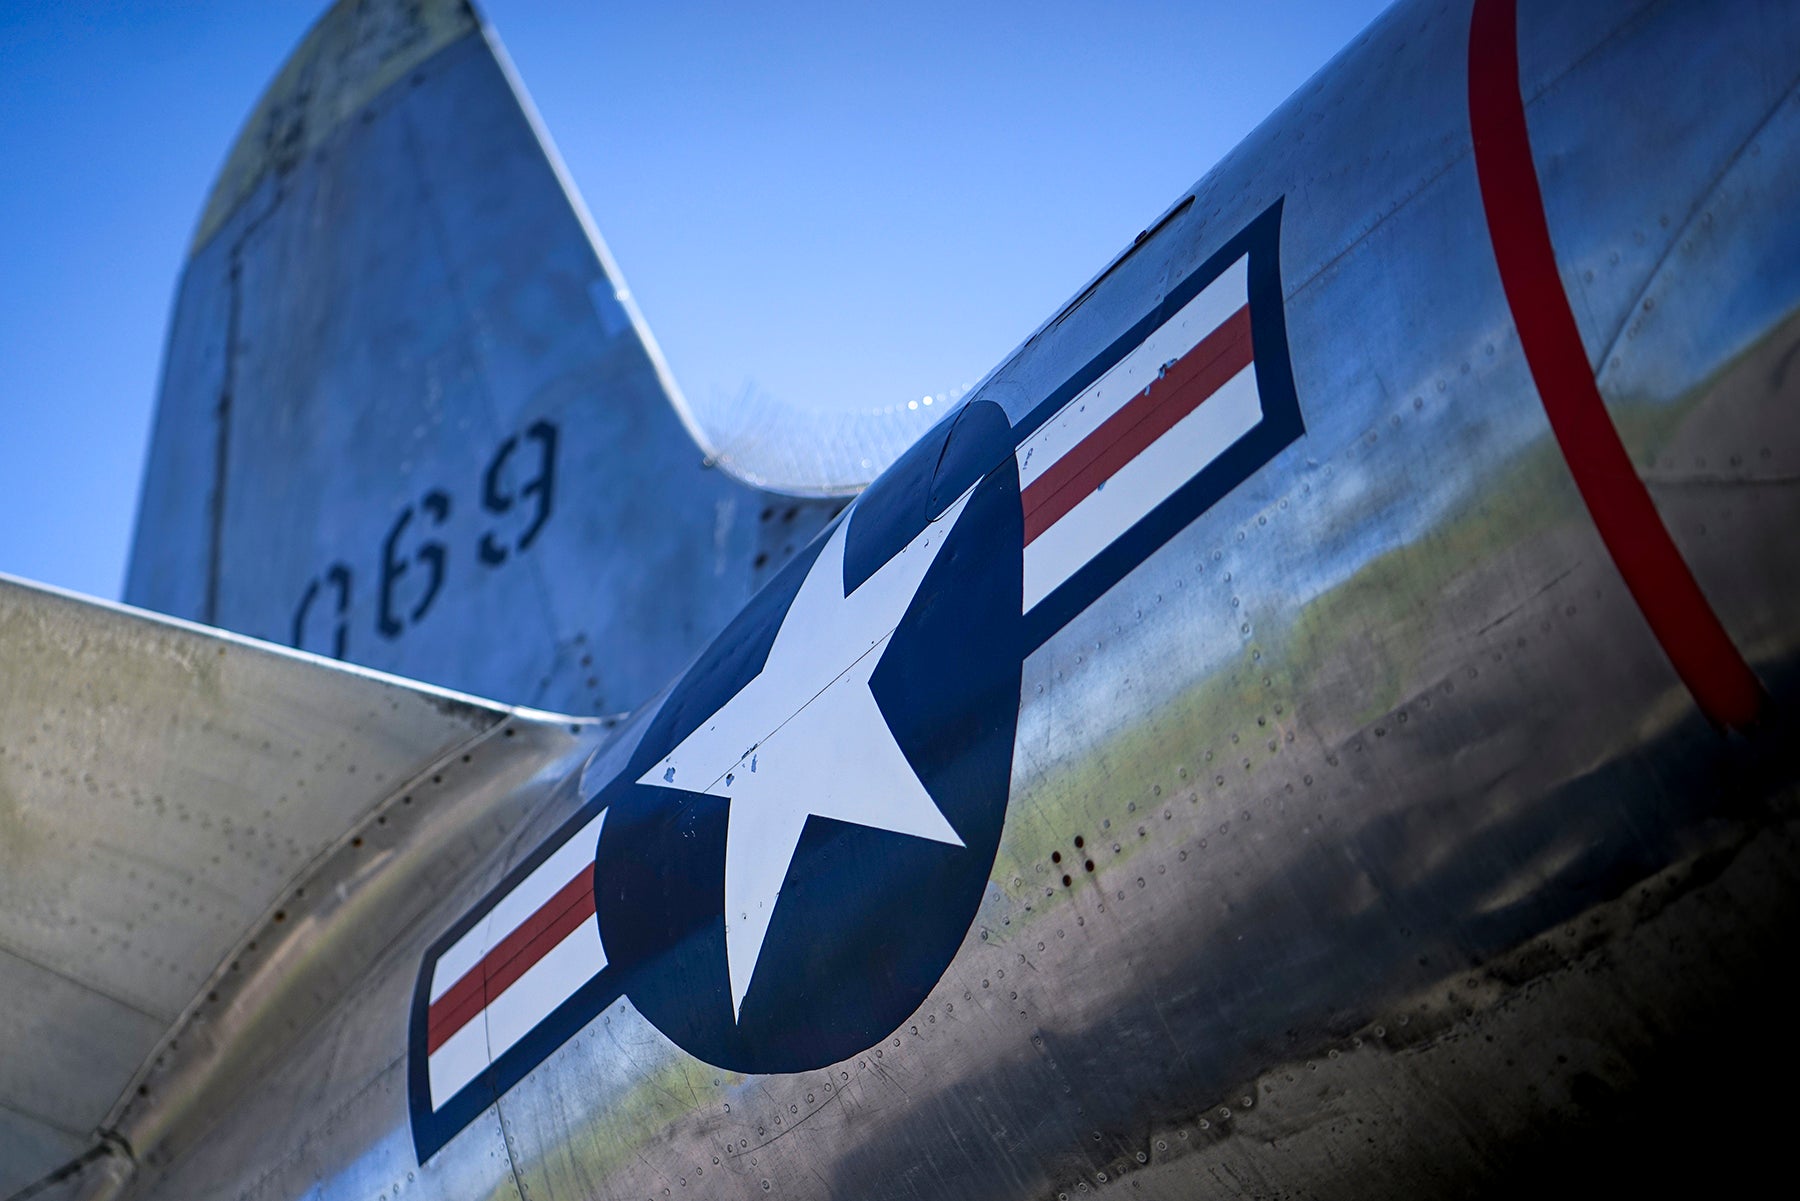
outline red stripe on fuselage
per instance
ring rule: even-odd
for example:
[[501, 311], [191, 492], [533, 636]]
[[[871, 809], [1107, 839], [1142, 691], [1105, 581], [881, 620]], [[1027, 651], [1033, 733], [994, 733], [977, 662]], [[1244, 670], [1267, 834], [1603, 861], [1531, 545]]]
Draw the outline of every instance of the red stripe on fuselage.
[[1024, 539], [1026, 546], [1227, 383], [1254, 360], [1250, 314], [1247, 304], [1205, 337], [1141, 393], [1128, 402], [1043, 473], [1023, 491]]
[[1469, 99], [1475, 161], [1482, 199], [1503, 286], [1522, 347], [1554, 435], [1602, 539], [1659, 643], [1703, 712], [1718, 727], [1743, 728], [1755, 719], [1765, 699], [1761, 685], [1731, 640], [1679, 552], [1636, 471], [1605, 408], [1559, 274], [1531, 149], [1519, 74], [1516, 0], [1476, 0], [1470, 27]]
[[558, 944], [596, 914], [591, 863], [498, 944], [429, 1007], [427, 1023], [427, 1053], [433, 1053]]

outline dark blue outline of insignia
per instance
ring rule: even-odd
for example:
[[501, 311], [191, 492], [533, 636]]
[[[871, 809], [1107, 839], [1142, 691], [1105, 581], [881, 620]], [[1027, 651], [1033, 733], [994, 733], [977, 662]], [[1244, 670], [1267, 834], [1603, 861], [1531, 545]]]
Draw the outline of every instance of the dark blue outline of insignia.
[[1288, 349], [1279, 257], [1279, 239], [1283, 201], [1279, 199], [1170, 291], [1161, 303], [1086, 364], [1014, 428], [1020, 444], [1075, 397], [1138, 346], [1240, 258], [1248, 254], [1247, 282], [1256, 378], [1264, 415], [1255, 427], [1033, 607], [1024, 618], [1023, 650], [1027, 657], [1173, 537], [1253, 475], [1304, 433]]
[[583, 1027], [621, 996], [606, 970], [599, 972], [528, 1033], [435, 1111], [431, 1105], [427, 1040], [432, 970], [443, 953], [492, 911], [499, 902], [606, 806], [605, 800], [596, 797], [552, 834], [425, 952], [415, 986], [409, 1021], [407, 1091], [416, 1155], [421, 1165]]
[[[1255, 353], [1254, 364], [1264, 415], [1257, 425], [1024, 615], [1021, 656], [1028, 656], [1174, 536], [1253, 475], [1304, 433], [1288, 348], [1279, 259], [1279, 239], [1283, 200], [1277, 200], [1178, 285], [1151, 311], [1087, 363], [1012, 429], [1016, 447], [1247, 253], [1247, 288]], [[425, 951], [416, 981], [409, 1020], [407, 1094], [416, 1154], [421, 1165], [622, 995], [609, 965], [437, 1109], [431, 1107], [427, 1037], [431, 973], [438, 959], [528, 875], [610, 802], [604, 789], [546, 839]], [[817, 537], [829, 537], [835, 522]]]

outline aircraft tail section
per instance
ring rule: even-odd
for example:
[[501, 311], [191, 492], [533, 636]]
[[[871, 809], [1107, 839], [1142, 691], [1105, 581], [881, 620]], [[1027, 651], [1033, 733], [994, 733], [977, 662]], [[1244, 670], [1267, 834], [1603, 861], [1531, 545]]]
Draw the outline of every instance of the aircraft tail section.
[[179, 289], [125, 594], [130, 603], [489, 697], [572, 712], [609, 712], [635, 705], [667, 681], [843, 502], [768, 492], [717, 468], [490, 33], [465, 2], [343, 3], [321, 18], [255, 108], [205, 207]]

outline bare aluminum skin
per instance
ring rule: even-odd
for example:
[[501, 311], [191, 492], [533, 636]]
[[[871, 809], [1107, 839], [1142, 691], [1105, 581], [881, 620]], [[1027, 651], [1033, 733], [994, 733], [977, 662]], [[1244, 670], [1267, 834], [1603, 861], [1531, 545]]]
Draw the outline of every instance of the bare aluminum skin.
[[[1793, 772], [1800, 450], [1788, 376], [1799, 344], [1800, 11], [1782, 3], [1520, 3], [1521, 86], [1560, 270], [1609, 410], [1683, 556], [1772, 699], [1762, 726], [1724, 735], [1697, 710], [1620, 579], [1553, 441], [1499, 282], [1470, 150], [1467, 3], [1396, 5], [1192, 190], [1193, 203], [1117, 262], [972, 393], [1020, 417], [1254, 215], [1284, 197], [1282, 264], [1288, 337], [1307, 433], [1026, 660], [1008, 820], [986, 901], [955, 962], [911, 1020], [866, 1053], [812, 1074], [737, 1077], [686, 1057], [624, 1003], [608, 1010], [423, 1166], [414, 1156], [404, 1096], [408, 1001], [423, 949], [578, 806], [590, 790], [572, 770], [421, 919], [378, 927], [357, 980], [322, 1001], [274, 966], [242, 983], [297, 1023], [257, 1078], [152, 1068], [105, 1123], [132, 1165], [104, 1179], [78, 1171], [41, 1194], [156, 1198], [1075, 1197], [1113, 1190], [1154, 1197], [1508, 1195], [1730, 1180], [1734, 1165], [1773, 1160], [1791, 1103], [1743, 1092], [1793, 1064], [1783, 1031], [1796, 901]], [[471, 42], [426, 64], [451, 96], [486, 69]], [[1731, 1137], [1671, 1138], [1671, 1117], [1729, 1105]], [[653, 701], [586, 768], [591, 784], [635, 746]]]

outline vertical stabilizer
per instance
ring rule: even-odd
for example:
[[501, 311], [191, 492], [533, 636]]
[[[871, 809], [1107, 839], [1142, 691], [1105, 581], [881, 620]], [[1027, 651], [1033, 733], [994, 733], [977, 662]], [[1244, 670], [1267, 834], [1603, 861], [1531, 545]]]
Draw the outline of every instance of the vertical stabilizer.
[[466, 3], [344, 0], [319, 20], [259, 102], [207, 201], [178, 293], [126, 591], [128, 602], [494, 698], [579, 713], [633, 706], [663, 684], [840, 504], [767, 494], [712, 467], [610, 260], [587, 223], [491, 35]]

